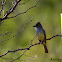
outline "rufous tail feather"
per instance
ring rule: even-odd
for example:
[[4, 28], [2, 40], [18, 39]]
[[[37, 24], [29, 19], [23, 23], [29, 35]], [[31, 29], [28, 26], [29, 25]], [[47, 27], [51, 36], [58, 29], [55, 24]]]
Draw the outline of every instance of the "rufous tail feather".
[[48, 50], [46, 44], [43, 44], [45, 51], [45, 53], [48, 53]]

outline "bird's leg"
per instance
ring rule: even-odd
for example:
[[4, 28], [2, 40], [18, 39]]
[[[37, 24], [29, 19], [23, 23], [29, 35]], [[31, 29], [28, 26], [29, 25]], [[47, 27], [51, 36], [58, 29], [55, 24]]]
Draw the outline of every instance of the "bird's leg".
[[42, 44], [44, 43], [40, 40], [38, 41]]

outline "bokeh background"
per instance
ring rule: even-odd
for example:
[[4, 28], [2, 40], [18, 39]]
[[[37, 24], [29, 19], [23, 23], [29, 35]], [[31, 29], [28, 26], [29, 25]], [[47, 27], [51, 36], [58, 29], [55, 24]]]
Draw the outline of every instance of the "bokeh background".
[[[36, 33], [34, 27], [33, 29], [33, 25], [34, 25], [38, 22], [40, 22], [41, 23], [43, 27], [46, 32], [47, 38], [49, 38], [55, 35], [60, 34], [61, 34], [61, 15], [60, 15], [62, 12], [62, 0], [40, 0], [36, 7], [35, 7], [31, 9], [25, 13], [14, 18], [7, 19], [3, 21], [2, 22], [0, 25], [0, 55], [4, 54], [5, 53], [9, 50], [15, 50], [19, 48], [21, 49], [22, 48], [27, 48], [30, 44], [30, 42], [34, 37]], [[45, 54], [44, 49], [42, 45], [37, 45], [30, 48], [30, 50], [28, 50], [22, 57], [21, 56], [19, 60], [15, 60], [14, 62], [58, 62], [62, 61], [62, 46], [61, 37], [56, 37], [52, 39], [47, 41], [47, 46], [49, 53], [47, 54]], [[23, 13], [25, 11], [29, 8], [35, 5], [37, 1], [38, 0], [22, 0], [16, 8], [13, 13], [9, 15], [9, 17], [13, 16], [19, 13]], [[0, 58], [0, 62], [9, 62], [14, 59], [20, 56], [23, 52], [24, 51], [17, 51], [19, 52], [11, 53], [7, 54], [7, 55]], [[7, 0], [6, 4], [4, 6], [4, 12], [9, 10], [10, 6], [11, 8], [12, 2], [15, 0]], [[31, 42], [34, 44], [38, 42], [37, 37]], [[1, 7], [2, 0], [0, 0], [0, 9]], [[22, 29], [25, 24], [27, 26], [23, 29]], [[21, 4], [25, 2], [28, 1], [27, 3], [23, 4]], [[0, 16], [1, 18], [3, 15], [3, 11], [2, 14]], [[7, 35], [4, 33], [9, 32]], [[26, 24], [29, 20], [30, 22], [27, 24]], [[8, 40], [7, 40], [8, 38], [12, 38]], [[30, 21], [31, 19], [32, 17], [32, 21]], [[15, 37], [12, 37], [13, 36]]]

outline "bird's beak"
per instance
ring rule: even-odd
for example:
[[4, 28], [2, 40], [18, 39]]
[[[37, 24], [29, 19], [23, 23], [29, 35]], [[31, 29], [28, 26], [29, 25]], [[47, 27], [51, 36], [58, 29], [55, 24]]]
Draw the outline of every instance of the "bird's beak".
[[32, 26], [35, 27], [36, 27], [36, 25]]

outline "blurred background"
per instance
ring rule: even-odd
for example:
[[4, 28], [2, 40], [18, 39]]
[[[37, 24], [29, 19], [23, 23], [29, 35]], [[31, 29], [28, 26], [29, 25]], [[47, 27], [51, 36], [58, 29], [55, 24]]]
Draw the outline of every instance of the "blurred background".
[[[13, 18], [7, 19], [3, 21], [2, 22], [0, 25], [0, 55], [4, 54], [5, 53], [9, 50], [11, 50], [9, 51], [15, 50], [19, 48], [22, 49], [20, 48], [25, 48], [29, 47], [30, 43], [30, 42], [34, 37], [36, 33], [34, 27], [33, 29], [33, 25], [34, 25], [38, 22], [40, 22], [41, 23], [43, 27], [46, 32], [47, 38], [49, 38], [55, 35], [60, 34], [61, 34], [61, 15], [60, 15], [62, 12], [62, 0], [40, 0], [36, 7], [35, 7], [31, 9], [25, 13]], [[49, 53], [47, 54], [45, 54], [44, 49], [42, 45], [37, 45], [30, 48], [30, 50], [28, 50], [22, 57], [21, 56], [19, 60], [15, 60], [14, 62], [60, 62], [60, 59], [62, 62], [62, 46], [61, 37], [56, 37], [50, 40], [46, 41], [47, 42], [47, 46]], [[22, 0], [16, 8], [13, 13], [12, 13], [8, 16], [11, 17], [19, 13], [23, 13], [25, 11], [29, 8], [33, 6], [37, 3], [38, 0]], [[8, 62], [20, 56], [23, 52], [24, 51], [17, 51], [19, 52], [11, 53], [7, 54], [7, 55], [2, 57], [1, 59], [0, 57], [0, 62]], [[12, 4], [12, 2], [15, 0], [7, 0], [5, 5], [4, 6], [4, 14], [6, 10], [7, 11], [8, 11]], [[34, 44], [38, 42], [37, 37], [31, 42]], [[0, 0], [0, 9], [1, 7], [2, 0]], [[2, 14], [1, 13], [0, 18], [3, 16], [3, 11]], [[23, 4], [24, 2], [28, 1], [27, 3]], [[6, 34], [5, 34], [6, 32], [10, 32]], [[32, 20], [32, 21], [29, 20], [33, 19]], [[25, 26], [25, 28], [22, 27]], [[26, 24], [27, 23], [29, 24]], [[15, 37], [12, 37], [13, 36]], [[10, 40], [7, 40], [8, 39]]]

